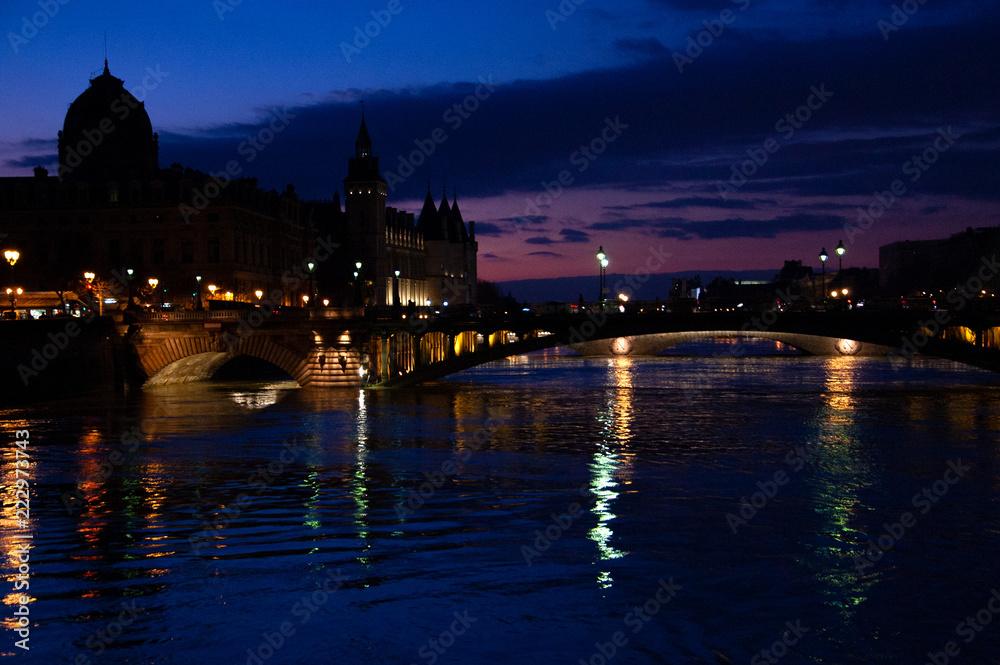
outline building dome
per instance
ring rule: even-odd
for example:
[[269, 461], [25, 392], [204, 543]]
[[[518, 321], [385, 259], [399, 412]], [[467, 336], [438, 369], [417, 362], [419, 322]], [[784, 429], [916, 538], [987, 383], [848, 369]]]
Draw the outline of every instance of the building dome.
[[146, 173], [158, 168], [158, 142], [144, 105], [125, 89], [124, 82], [110, 74], [106, 60], [103, 73], [90, 81], [90, 86], [71, 105], [66, 115], [63, 130], [59, 135], [59, 163], [61, 176], [85, 177], [108, 176], [115, 174]]

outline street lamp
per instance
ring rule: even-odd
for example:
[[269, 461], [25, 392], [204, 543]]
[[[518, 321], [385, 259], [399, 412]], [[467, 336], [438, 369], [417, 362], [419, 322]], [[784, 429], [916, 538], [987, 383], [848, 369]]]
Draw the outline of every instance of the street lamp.
[[[307, 266], [309, 273], [309, 295], [311, 299], [314, 294], [314, 281], [313, 283], [314, 275], [315, 263], [311, 261], [307, 262]], [[306, 299], [307, 304], [309, 299]]]
[[606, 269], [609, 263], [607, 256], [604, 251], [601, 245], [596, 256], [599, 262], [600, 269], [599, 270], [599, 301], [604, 302], [605, 289]]
[[129, 291], [128, 301], [126, 309], [130, 309], [134, 308], [133, 291], [133, 280], [134, 270], [130, 268], [126, 270], [126, 279], [128, 283], [128, 287]]
[[399, 283], [401, 271], [399, 270], [394, 270], [394, 276], [395, 278], [393, 282], [393, 302], [394, 306], [398, 307], [401, 305], [400, 300], [400, 283]]
[[821, 260], [822, 266], [822, 270], [821, 289], [825, 292], [825, 263], [829, 257], [824, 247], [822, 248], [818, 258]]
[[361, 274], [362, 262], [358, 261], [355, 264], [356, 269], [354, 273], [355, 283], [355, 306], [361, 306], [362, 304], [361, 292], [360, 275]]
[[311, 298], [307, 295], [302, 295], [302, 299], [304, 304], [303, 306], [306, 307], [308, 306], [310, 299]]
[[255, 295], [258, 299], [259, 302], [262, 299], [263, 291], [259, 289], [258, 288], [255, 292]]
[[156, 295], [156, 291], [159, 281], [156, 277], [148, 278], [148, 282], [153, 292], [153, 305], [155, 305]]
[[85, 272], [83, 275], [88, 284], [88, 290], [90, 291], [91, 305], [91, 309], [93, 309], [94, 301], [97, 302], [99, 316], [103, 316], [103, 297], [98, 288], [93, 287], [93, 283], [96, 278], [96, 274], [92, 272]]
[[842, 258], [846, 251], [846, 249], [843, 244], [842, 240], [838, 242], [838, 246], [834, 249], [838, 255], [839, 264], [838, 267], [838, 275], [842, 268]]
[[215, 298], [215, 294], [219, 287], [213, 284], [209, 284], [207, 287], [210, 293], [210, 300], [214, 300]]
[[19, 287], [15, 288], [17, 289], [7, 288], [6, 292], [10, 300], [11, 306], [11, 311], [16, 319], [16, 301], [17, 297], [23, 293], [23, 289]]
[[14, 276], [14, 266], [18, 260], [20, 255], [18, 251], [14, 250], [6, 250], [4, 253], [4, 257], [11, 266], [11, 279], [12, 283], [15, 281]]
[[201, 287], [202, 275], [196, 275], [197, 289], [197, 298], [196, 311], [203, 311], [203, 306], [201, 296]]

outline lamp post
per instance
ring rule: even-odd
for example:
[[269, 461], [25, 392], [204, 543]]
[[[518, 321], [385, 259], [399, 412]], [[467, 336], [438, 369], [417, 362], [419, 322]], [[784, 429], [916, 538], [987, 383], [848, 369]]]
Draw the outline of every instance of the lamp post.
[[263, 293], [262, 289], [257, 289], [255, 292], [255, 296], [256, 296], [258, 300], [258, 304], [259, 304], [261, 299], [262, 299]]
[[201, 287], [202, 275], [196, 275], [197, 291], [197, 298], [196, 311], [203, 311], [203, 307], [201, 295]]
[[821, 260], [822, 267], [821, 290], [825, 294], [826, 285], [825, 284], [825, 263], [829, 256], [824, 248], [822, 248], [818, 258]]
[[606, 269], [609, 262], [602, 246], [600, 246], [596, 256], [599, 262], [599, 302], [603, 302], [605, 299], [605, 289]]
[[6, 291], [11, 304], [11, 311], [16, 319], [16, 301], [17, 297], [23, 293], [23, 289], [19, 287], [15, 288], [7, 288]]
[[128, 301], [126, 309], [129, 310], [134, 308], [133, 291], [133, 280], [134, 270], [129, 267], [126, 271], [126, 279], [128, 283]]
[[306, 300], [307, 304], [311, 300], [313, 300], [313, 306], [315, 306], [314, 294], [314, 275], [315, 263], [311, 261], [307, 262], [307, 266], [309, 273], [309, 299]]
[[398, 308], [401, 305], [400, 300], [400, 270], [394, 270], [393, 293], [393, 305]]
[[152, 304], [155, 305], [156, 303], [156, 298], [157, 288], [159, 281], [156, 277], [149, 277], [148, 281], [153, 293], [153, 300]]
[[85, 272], [84, 277], [88, 284], [88, 290], [90, 291], [91, 301], [91, 309], [93, 309], [94, 301], [96, 301], [99, 316], [103, 316], [103, 297], [100, 291], [99, 285], [95, 289], [93, 283], [96, 278], [96, 274], [92, 272]]
[[838, 265], [838, 276], [842, 269], [842, 258], [846, 251], [846, 249], [843, 244], [842, 240], [838, 242], [838, 246], [834, 249], [838, 255], [839, 264]]
[[18, 260], [20, 255], [18, 251], [14, 250], [6, 250], [4, 253], [4, 257], [11, 266], [11, 280], [12, 284], [15, 280], [14, 275], [14, 266]]
[[355, 282], [355, 306], [361, 306], [362, 304], [360, 277], [361, 275], [362, 262], [359, 261], [355, 263], [356, 271], [354, 272]]
[[210, 293], [210, 300], [214, 300], [215, 298], [215, 294], [219, 287], [213, 284], [209, 284], [207, 287]]

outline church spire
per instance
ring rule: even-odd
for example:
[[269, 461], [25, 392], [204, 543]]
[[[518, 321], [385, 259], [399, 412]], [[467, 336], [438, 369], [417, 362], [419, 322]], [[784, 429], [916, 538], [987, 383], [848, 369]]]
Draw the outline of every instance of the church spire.
[[356, 142], [356, 157], [361, 158], [371, 157], [372, 147], [370, 136], [365, 122], [364, 109], [364, 101], [361, 102], [362, 113], [362, 117], [358, 135]]

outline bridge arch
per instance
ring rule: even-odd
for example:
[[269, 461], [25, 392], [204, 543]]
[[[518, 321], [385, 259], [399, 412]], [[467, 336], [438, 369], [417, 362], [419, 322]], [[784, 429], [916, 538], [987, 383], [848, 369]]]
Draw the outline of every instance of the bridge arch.
[[583, 355], [610, 355], [614, 356], [655, 355], [668, 348], [684, 342], [712, 339], [762, 339], [780, 342], [809, 355], [862, 355], [869, 356], [886, 355], [893, 348], [850, 339], [796, 333], [750, 330], [702, 330], [614, 337], [567, 345]]
[[250, 336], [242, 339], [229, 349], [219, 336], [185, 336], [163, 340], [139, 358], [141, 366], [147, 377], [144, 386], [162, 385], [207, 380], [226, 363], [239, 356], [246, 355], [265, 361], [285, 372], [300, 385], [307, 385], [310, 381], [310, 358], [294, 352], [263, 336]]

